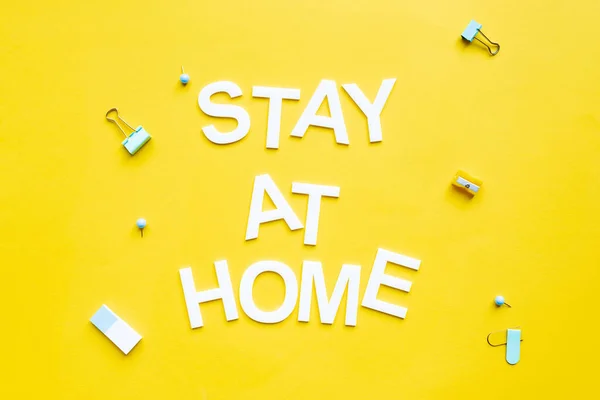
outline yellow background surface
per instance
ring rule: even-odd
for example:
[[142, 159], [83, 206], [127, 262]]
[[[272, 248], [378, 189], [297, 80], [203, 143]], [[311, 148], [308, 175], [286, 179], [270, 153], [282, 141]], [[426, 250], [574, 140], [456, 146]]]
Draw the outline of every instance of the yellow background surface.
[[[600, 48], [594, 44], [600, 33], [600, 3], [593, 1], [485, 1], [308, 0], [304, 1], [62, 1], [3, 2], [0, 23], [0, 253], [2, 269], [1, 398], [66, 399], [418, 399], [593, 398], [597, 390], [599, 261], [600, 212]], [[203, 305], [204, 328], [190, 330], [177, 270], [191, 265], [199, 290], [215, 286], [213, 261], [227, 259], [236, 295], [243, 271], [255, 261], [270, 259], [285, 262], [299, 278], [303, 259], [323, 261], [329, 292], [343, 262], [362, 265], [361, 300], [378, 246], [423, 260], [418, 273], [388, 266], [388, 273], [414, 281], [410, 295], [382, 288], [379, 298], [409, 307], [405, 321], [360, 307], [357, 328], [343, 326], [344, 305], [332, 326], [320, 325], [314, 302], [309, 323], [297, 323], [297, 308], [283, 324], [261, 325], [242, 314], [236, 322], [226, 322], [221, 301]], [[258, 240], [244, 242], [253, 178], [269, 172], [303, 222], [306, 214], [306, 196], [290, 194], [292, 181], [340, 185], [341, 198], [323, 200], [317, 247], [303, 246], [304, 230], [290, 232], [282, 221], [261, 226]], [[207, 83], [231, 79], [245, 94], [232, 102], [249, 110], [252, 126], [247, 137], [234, 145], [218, 146], [205, 139], [200, 128], [212, 123], [224, 131], [236, 123], [203, 115], [197, 104], [198, 93]], [[321, 78], [337, 81], [351, 145], [336, 145], [330, 130], [311, 128], [302, 140], [288, 136]], [[398, 78], [382, 115], [383, 143], [369, 145], [365, 118], [341, 88], [341, 83], [356, 83], [372, 100], [383, 78]], [[280, 149], [265, 149], [267, 101], [250, 97], [253, 84], [301, 88], [301, 101], [284, 103]], [[104, 302], [145, 337], [127, 357], [123, 356], [88, 320]], [[103, 117], [110, 107], [118, 107], [130, 125], [142, 125], [154, 138], [132, 158], [120, 144], [123, 135]], [[513, 367], [506, 364], [504, 347], [490, 348], [484, 339], [489, 332], [516, 326], [523, 328], [521, 361]], [[481, 46], [462, 44], [459, 35], [472, 18], [483, 24], [483, 32], [503, 46], [498, 56], [491, 58]], [[255, 286], [255, 301], [265, 309], [275, 308], [283, 298], [283, 285], [276, 276], [260, 276]], [[459, 168], [483, 180], [483, 190], [471, 200], [449, 187], [451, 178]], [[513, 308], [494, 308], [493, 297], [502, 293]], [[140, 215], [149, 221], [143, 240], [134, 224]], [[192, 77], [185, 88], [178, 81], [181, 64]]]

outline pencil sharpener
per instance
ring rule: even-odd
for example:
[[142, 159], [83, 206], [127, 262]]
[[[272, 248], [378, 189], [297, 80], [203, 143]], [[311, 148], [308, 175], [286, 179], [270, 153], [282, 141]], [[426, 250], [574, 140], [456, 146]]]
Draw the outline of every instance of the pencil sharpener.
[[142, 126], [138, 126], [136, 130], [131, 133], [122, 143], [122, 144], [127, 150], [132, 156], [147, 143], [151, 138], [149, 134]]
[[475, 178], [463, 171], [459, 170], [454, 177], [453, 182], [452, 180], [452, 185], [464, 191], [473, 196], [480, 190], [482, 184], [482, 180]]

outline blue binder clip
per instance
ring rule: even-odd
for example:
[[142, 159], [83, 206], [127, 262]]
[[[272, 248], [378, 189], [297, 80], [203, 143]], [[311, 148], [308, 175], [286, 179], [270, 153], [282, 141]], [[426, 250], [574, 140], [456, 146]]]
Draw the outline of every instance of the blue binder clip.
[[520, 359], [520, 352], [521, 330], [519, 329], [507, 329], [507, 341], [506, 356], [506, 360], [508, 364], [513, 365], [517, 363]]
[[[115, 123], [125, 136], [125, 140], [121, 143], [132, 156], [152, 138], [145, 130], [141, 125], [134, 129], [121, 117], [119, 115], [117, 108], [111, 108], [106, 114], [106, 119], [111, 122]], [[134, 132], [127, 135], [123, 129], [119, 124], [116, 119], [108, 117], [111, 112], [116, 112], [116, 117], [130, 129]]]
[[[493, 42], [481, 31], [482, 25], [474, 20], [471, 21], [461, 35], [463, 39], [469, 41], [467, 42], [472, 42], [474, 39], [486, 46], [489, 52], [493, 56], [499, 53], [500, 47], [498, 43]], [[482, 35], [490, 45], [489, 45], [477, 37], [478, 33]], [[492, 47], [496, 47], [496, 51], [492, 51]]]
[[506, 360], [508, 364], [513, 365], [517, 364], [520, 359], [520, 343], [523, 339], [521, 337], [521, 329], [508, 329], [505, 331], [499, 331], [502, 332], [506, 332], [506, 341], [503, 343], [493, 343], [489, 337], [499, 332], [494, 332], [490, 333], [487, 337], [487, 341], [490, 346], [495, 347], [506, 345]]

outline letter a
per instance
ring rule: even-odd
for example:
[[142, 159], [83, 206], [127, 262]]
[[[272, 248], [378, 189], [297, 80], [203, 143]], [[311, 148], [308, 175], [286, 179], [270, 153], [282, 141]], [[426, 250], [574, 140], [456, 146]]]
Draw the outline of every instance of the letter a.
[[[337, 144], [343, 144], [348, 145], [349, 141], [346, 128], [339, 97], [336, 87], [335, 81], [329, 80], [322, 80], [309, 102], [309, 103], [292, 131], [291, 136], [299, 137], [303, 137], [306, 131], [310, 125], [333, 129], [335, 138]], [[331, 116], [327, 116], [317, 115], [317, 112], [323, 102], [327, 97]]]
[[[255, 177], [250, 209], [246, 233], [246, 240], [257, 239], [260, 224], [277, 220], [283, 219], [291, 230], [296, 230], [304, 227], [272, 179], [268, 174], [263, 174]], [[265, 191], [268, 194], [276, 208], [273, 210], [264, 211], [262, 210]]]

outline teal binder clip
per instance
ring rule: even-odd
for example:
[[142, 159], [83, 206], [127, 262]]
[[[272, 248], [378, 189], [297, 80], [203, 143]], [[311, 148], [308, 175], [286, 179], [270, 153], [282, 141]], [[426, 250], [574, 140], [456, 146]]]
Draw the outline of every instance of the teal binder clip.
[[[147, 143], [151, 138], [149, 134], [141, 125], [134, 129], [121, 117], [119, 115], [117, 108], [111, 108], [106, 114], [106, 119], [111, 122], [115, 123], [124, 135], [126, 139], [121, 143], [132, 156]], [[113, 112], [116, 114], [116, 118], [117, 118], [129, 128], [132, 131], [128, 136], [122, 127], [119, 124], [116, 119], [109, 117], [109, 114]]]
[[507, 329], [506, 355], [506, 359], [507, 363], [513, 365], [517, 363], [520, 359], [520, 352], [521, 330], [519, 329]]
[[[499, 53], [500, 47], [499, 43], [492, 42], [481, 30], [482, 26], [483, 25], [473, 20], [472, 19], [466, 28], [461, 35], [463, 39], [469, 42], [476, 40], [486, 46], [489, 52], [493, 56]], [[481, 34], [486, 40], [490, 45], [489, 45], [477, 37], [477, 34]], [[495, 47], [496, 49], [494, 52], [491, 47]]]
[[493, 343], [489, 338], [496, 333], [505, 332], [505, 331], [494, 332], [490, 333], [487, 337], [487, 341], [490, 346], [495, 347], [506, 345], [506, 360], [508, 364], [513, 365], [517, 364], [520, 360], [520, 343], [523, 339], [521, 337], [521, 329], [506, 329], [506, 341], [503, 343]]

